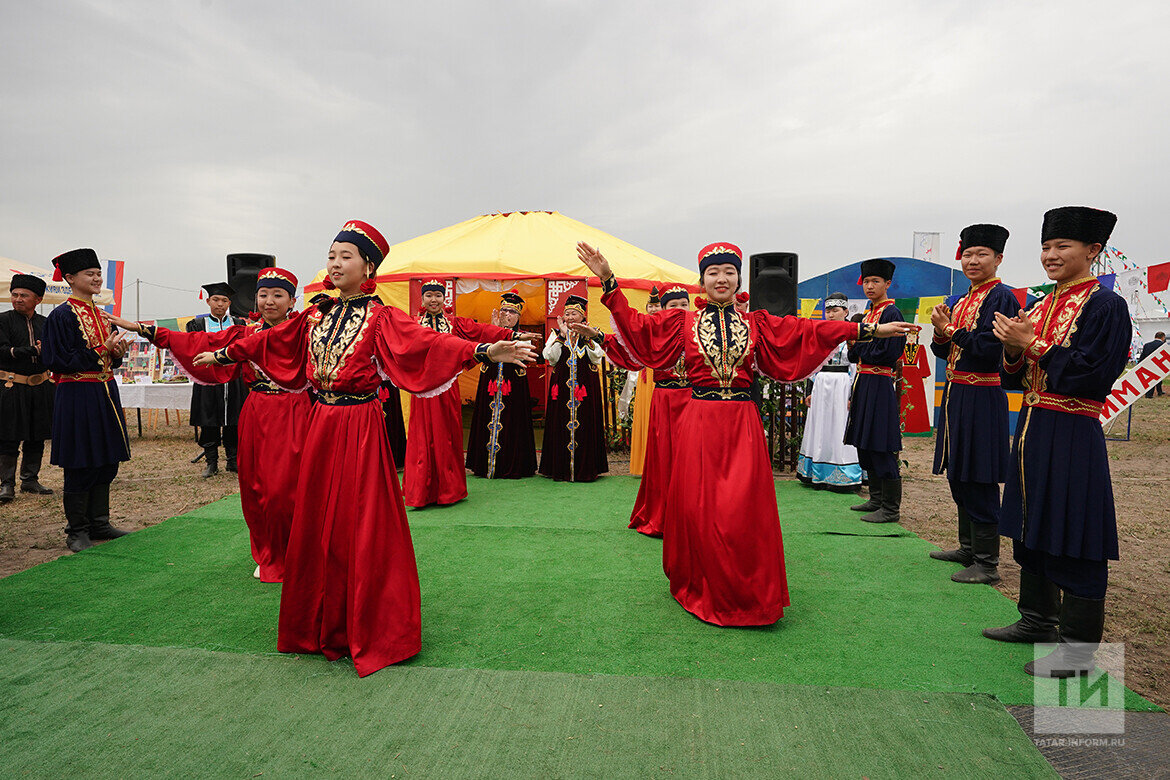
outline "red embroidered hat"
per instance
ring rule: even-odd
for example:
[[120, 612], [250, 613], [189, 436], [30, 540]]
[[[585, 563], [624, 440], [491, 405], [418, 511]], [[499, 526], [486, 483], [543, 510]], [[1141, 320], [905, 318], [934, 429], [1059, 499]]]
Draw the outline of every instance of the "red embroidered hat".
[[708, 266], [716, 264], [732, 264], [740, 272], [742, 261], [742, 253], [739, 247], [733, 244], [725, 242], [718, 242], [707, 245], [698, 253], [698, 262], [700, 277]]
[[341, 230], [333, 241], [351, 243], [357, 246], [367, 261], [380, 264], [388, 254], [389, 246], [382, 234], [369, 224], [358, 220], [349, 220]]
[[257, 278], [256, 288], [275, 288], [284, 289], [291, 297], [296, 297], [298, 282], [297, 277], [289, 271], [275, 267], [262, 269]]

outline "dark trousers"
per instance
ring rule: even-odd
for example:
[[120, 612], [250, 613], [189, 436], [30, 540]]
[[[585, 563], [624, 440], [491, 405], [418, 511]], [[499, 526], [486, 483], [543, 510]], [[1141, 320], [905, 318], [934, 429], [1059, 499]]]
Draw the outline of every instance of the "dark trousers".
[[18, 456], [22, 448], [24, 456], [20, 468], [20, 478], [22, 482], [27, 482], [37, 480], [42, 462], [45, 442], [43, 440], [19, 441], [0, 440], [0, 455], [6, 455], [14, 457]]
[[956, 504], [966, 510], [971, 521], [988, 524], [998, 524], [1000, 513], [1000, 493], [998, 483], [965, 482], [948, 480], [952, 497]]
[[64, 493], [86, 493], [96, 486], [110, 484], [116, 476], [119, 469], [119, 464], [115, 463], [96, 467], [82, 468], [64, 468]]
[[1159, 396], [1164, 395], [1161, 381], [1158, 382], [1145, 393], [1145, 397], [1150, 398], [1154, 397], [1155, 393]]
[[1108, 561], [1097, 561], [1066, 556], [1059, 556], [1027, 548], [1019, 540], [1013, 540], [1013, 557], [1023, 570], [1031, 574], [1043, 577], [1067, 592], [1084, 599], [1104, 599], [1106, 594], [1108, 573]]
[[197, 443], [205, 450], [216, 450], [222, 443], [227, 457], [231, 459], [236, 458], [238, 442], [238, 426], [203, 426], [199, 428], [199, 433], [197, 437]]
[[865, 471], [871, 483], [876, 479], [898, 479], [900, 475], [898, 460], [898, 453], [869, 450], [858, 448], [859, 464]]

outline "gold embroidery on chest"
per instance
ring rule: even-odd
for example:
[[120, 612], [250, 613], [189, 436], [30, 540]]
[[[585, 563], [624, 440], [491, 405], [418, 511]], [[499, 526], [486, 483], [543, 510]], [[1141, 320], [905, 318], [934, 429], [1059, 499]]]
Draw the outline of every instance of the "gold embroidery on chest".
[[418, 318], [419, 324], [440, 333], [452, 333], [452, 326], [449, 320], [443, 315], [432, 316], [425, 313]]
[[[96, 350], [109, 338], [109, 330], [105, 320], [98, 314], [95, 306], [70, 298], [68, 302], [79, 324], [79, 328], [87, 347]], [[112, 363], [110, 354], [106, 351], [100, 351], [100, 362], [101, 371], [108, 371]]]
[[[1025, 314], [1028, 320], [1032, 323], [1036, 336], [1052, 345], [1069, 347], [1073, 333], [1077, 330], [1080, 316], [1090, 296], [1101, 286], [1096, 282], [1063, 296], [1059, 288]], [[1047, 374], [1037, 361], [1028, 358], [1023, 383], [1028, 388], [1042, 393], [1047, 387]]]
[[319, 387], [325, 390], [331, 389], [345, 365], [347, 359], [353, 354], [371, 320], [374, 308], [368, 302], [364, 305], [354, 306], [343, 304], [335, 305], [320, 319], [311, 326], [309, 338], [310, 375], [315, 378]]
[[[991, 291], [999, 282], [998, 278], [988, 281], [981, 287], [972, 290], [955, 304], [952, 314], [952, 328], [974, 331], [979, 321], [982, 306]], [[952, 341], [949, 352], [947, 364], [949, 368], [953, 370], [962, 353], [962, 348]]]
[[743, 316], [732, 308], [731, 312], [710, 305], [695, 315], [692, 327], [693, 338], [699, 352], [711, 373], [721, 387], [730, 387], [737, 376], [738, 371], [750, 352], [752, 344], [751, 328]]

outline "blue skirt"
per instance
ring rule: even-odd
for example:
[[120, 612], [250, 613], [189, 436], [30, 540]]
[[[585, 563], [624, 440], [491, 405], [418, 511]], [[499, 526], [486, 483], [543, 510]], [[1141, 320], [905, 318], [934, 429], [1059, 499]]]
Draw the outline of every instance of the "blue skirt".
[[848, 422], [845, 431], [844, 442], [860, 449], [884, 452], [900, 452], [902, 448], [899, 399], [894, 389], [894, 380], [889, 377], [860, 373], [855, 377]]
[[940, 474], [945, 470], [949, 479], [957, 482], [1003, 483], [1007, 479], [1009, 454], [1009, 419], [1006, 393], [998, 386], [975, 386], [949, 383], [945, 389], [940, 421], [937, 431], [933, 473]]
[[1055, 555], [1093, 560], [1118, 559], [1118, 539], [1106, 444], [1101, 426], [1097, 418], [1032, 407], [1026, 408], [1019, 416], [1003, 496], [999, 533], [1022, 542], [1027, 548]]
[[51, 463], [63, 468], [90, 468], [118, 463], [130, 459], [128, 437], [116, 382], [112, 380], [106, 382], [67, 382], [58, 384], [55, 394], [53, 416]]

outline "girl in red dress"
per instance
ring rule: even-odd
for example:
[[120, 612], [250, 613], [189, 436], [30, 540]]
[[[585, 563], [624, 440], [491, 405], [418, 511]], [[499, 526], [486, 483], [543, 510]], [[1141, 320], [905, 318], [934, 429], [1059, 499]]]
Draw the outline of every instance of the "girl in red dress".
[[768, 625], [778, 621], [789, 602], [773, 476], [759, 415], [748, 391], [753, 371], [783, 381], [796, 381], [814, 373], [842, 340], [895, 336], [914, 327], [903, 322], [880, 325], [776, 317], [761, 310], [745, 313], [737, 311], [735, 297], [740, 285], [741, 252], [727, 243], [711, 244], [699, 253], [700, 279], [708, 299], [696, 301], [697, 311], [671, 309], [649, 318], [630, 308], [607, 261], [597, 249], [578, 243], [578, 258], [603, 281], [603, 303], [612, 312], [618, 341], [634, 360], [651, 367], [670, 366], [683, 359], [692, 397], [674, 423], [673, 463], [666, 501], [667, 524], [663, 530], [663, 563], [674, 598], [687, 610], [704, 621], [726, 626]]
[[[674, 427], [681, 418], [682, 410], [692, 395], [686, 376], [685, 366], [680, 354], [678, 362], [670, 367], [653, 369], [653, 393], [650, 406], [645, 457], [640, 484], [628, 527], [648, 536], [662, 538], [666, 516], [666, 493], [669, 483], [673, 458]], [[624, 351], [618, 338], [611, 336], [605, 340], [607, 356], [616, 365], [629, 371], [645, 370], [645, 368]], [[688, 291], [679, 285], [667, 289], [660, 297], [662, 310], [677, 309], [690, 310], [690, 299]]]
[[[414, 396], [411, 401], [403, 485], [406, 506], [418, 508], [433, 504], [446, 505], [455, 503], [467, 497], [466, 474], [464, 464], [462, 406], [459, 387], [453, 383], [439, 394], [428, 393]], [[515, 330], [478, 322], [470, 318], [448, 315], [443, 310], [445, 299], [445, 282], [436, 279], [424, 282], [421, 289], [423, 310], [418, 319], [420, 325], [436, 332], [453, 334], [467, 340], [531, 339], [534, 335]]]
[[250, 361], [279, 386], [289, 390], [312, 388], [317, 402], [311, 410], [298, 471], [295, 511], [287, 554], [278, 628], [279, 652], [322, 653], [331, 661], [349, 654], [360, 677], [419, 653], [421, 633], [418, 575], [403, 501], [376, 393], [384, 375], [408, 392], [425, 393], [443, 389], [460, 371], [479, 362], [531, 363], [535, 352], [525, 344], [511, 341], [477, 344], [419, 326], [413, 318], [378, 301], [372, 276], [389, 249], [384, 237], [365, 222], [347, 222], [330, 247], [325, 286], [338, 289], [339, 298], [324, 298], [277, 327], [261, 331], [194, 359], [199, 366]]
[[119, 327], [136, 331], [160, 347], [169, 349], [180, 367], [198, 384], [219, 385], [241, 377], [250, 390], [240, 413], [238, 467], [242, 509], [249, 532], [252, 556], [257, 565], [254, 576], [266, 583], [283, 582], [286, 550], [293, 517], [297, 474], [311, 403], [307, 392], [282, 389], [250, 363], [227, 366], [197, 366], [192, 363], [199, 353], [224, 347], [253, 333], [283, 324], [295, 300], [298, 281], [291, 272], [278, 268], [265, 268], [257, 275], [256, 292], [257, 319], [246, 325], [234, 325], [218, 333], [172, 331], [107, 315], [107, 319]]

